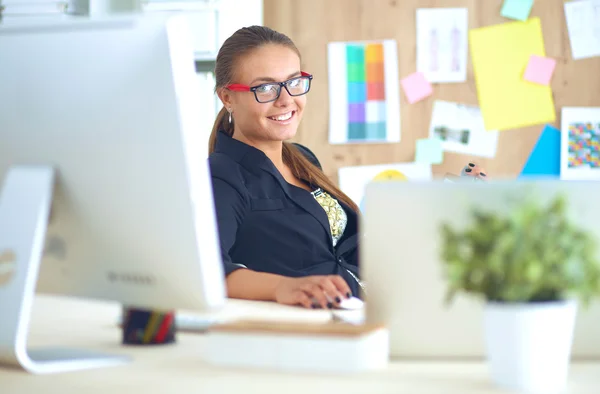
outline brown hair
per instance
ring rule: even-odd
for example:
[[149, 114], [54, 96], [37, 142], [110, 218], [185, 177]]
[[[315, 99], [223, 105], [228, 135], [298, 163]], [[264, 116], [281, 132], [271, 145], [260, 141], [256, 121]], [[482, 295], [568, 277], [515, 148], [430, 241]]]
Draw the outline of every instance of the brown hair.
[[[294, 51], [300, 59], [300, 52], [290, 38], [265, 26], [250, 26], [238, 30], [224, 42], [217, 55], [215, 70], [216, 83], [215, 91], [233, 82], [236, 62], [241, 58], [261, 46], [269, 44], [276, 44], [284, 46]], [[282, 154], [283, 161], [296, 177], [317, 186], [326, 191], [339, 201], [344, 203], [358, 213], [358, 206], [346, 195], [318, 168], [314, 165], [292, 144], [284, 142]], [[233, 123], [228, 122], [228, 112], [224, 106], [217, 115], [209, 139], [209, 154], [214, 151], [218, 132], [222, 131], [229, 136], [233, 136], [234, 130]]]

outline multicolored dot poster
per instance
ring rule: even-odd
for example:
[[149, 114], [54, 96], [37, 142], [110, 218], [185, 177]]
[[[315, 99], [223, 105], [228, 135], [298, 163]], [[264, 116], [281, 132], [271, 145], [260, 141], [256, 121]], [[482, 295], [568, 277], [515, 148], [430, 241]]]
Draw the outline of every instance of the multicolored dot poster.
[[600, 108], [586, 107], [565, 107], [562, 109], [561, 124], [561, 179], [572, 180], [600, 180]]
[[372, 142], [379, 143], [400, 141], [400, 108], [397, 51], [396, 40], [385, 40], [383, 41], [348, 42], [333, 42], [328, 44], [329, 89], [329, 140], [330, 144], [365, 143]]
[[568, 154], [568, 168], [579, 168], [583, 167], [600, 169], [600, 123], [573, 123], [568, 126]]

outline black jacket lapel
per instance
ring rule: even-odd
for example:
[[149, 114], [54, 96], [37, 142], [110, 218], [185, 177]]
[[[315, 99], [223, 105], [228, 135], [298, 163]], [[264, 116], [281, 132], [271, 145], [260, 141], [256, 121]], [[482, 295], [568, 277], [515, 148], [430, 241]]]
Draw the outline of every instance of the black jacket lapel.
[[[328, 217], [325, 211], [310, 192], [299, 187], [289, 184], [268, 158], [262, 165], [262, 167], [275, 177], [288, 197], [292, 200], [299, 206], [314, 217], [321, 225], [326, 232], [329, 238], [328, 239], [332, 238]], [[330, 249], [333, 250], [333, 245], [331, 242]]]

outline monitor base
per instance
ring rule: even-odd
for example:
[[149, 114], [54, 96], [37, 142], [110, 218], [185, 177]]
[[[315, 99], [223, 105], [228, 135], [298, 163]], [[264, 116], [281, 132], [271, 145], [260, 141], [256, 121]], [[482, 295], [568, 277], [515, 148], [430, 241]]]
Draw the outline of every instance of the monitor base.
[[53, 168], [45, 166], [14, 166], [7, 172], [0, 196], [0, 310], [3, 314], [0, 329], [0, 366], [15, 367], [35, 374], [63, 372], [125, 364], [130, 358], [117, 355], [106, 355], [84, 350], [59, 349], [55, 348], [27, 350], [27, 339], [40, 264], [43, 253], [50, 210], [53, 196], [55, 172]]

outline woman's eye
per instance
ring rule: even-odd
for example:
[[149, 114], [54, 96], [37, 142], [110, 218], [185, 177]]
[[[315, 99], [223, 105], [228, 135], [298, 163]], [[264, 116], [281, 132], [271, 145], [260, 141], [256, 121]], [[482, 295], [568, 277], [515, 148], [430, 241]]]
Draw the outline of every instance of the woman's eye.
[[300, 80], [298, 79], [294, 80], [293, 80], [289, 82], [289, 86], [292, 87], [298, 87], [300, 84]]
[[267, 93], [273, 90], [273, 89], [272, 85], [265, 85], [261, 86], [257, 89], [259, 93]]

